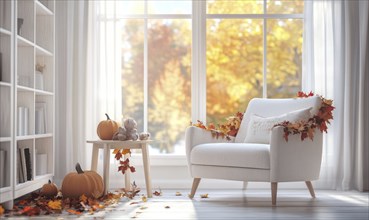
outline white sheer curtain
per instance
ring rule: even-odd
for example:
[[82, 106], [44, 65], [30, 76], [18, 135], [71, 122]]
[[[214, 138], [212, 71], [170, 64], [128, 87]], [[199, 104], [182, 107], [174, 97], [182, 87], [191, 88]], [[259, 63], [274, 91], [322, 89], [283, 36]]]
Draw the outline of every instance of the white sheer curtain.
[[91, 146], [86, 144], [86, 139], [97, 139], [96, 129], [99, 122], [106, 119], [105, 112], [113, 119], [121, 120], [121, 90], [120, 57], [117, 53], [119, 46], [119, 25], [115, 22], [110, 22], [108, 26], [103, 22], [107, 17], [109, 10], [105, 8], [95, 7], [100, 1], [56, 1], [56, 71], [56, 140], [56, 165], [56, 182], [61, 181], [65, 174], [73, 170], [77, 161], [85, 168], [89, 168], [91, 163]]
[[368, 105], [369, 89], [369, 69], [368, 20], [369, 2], [356, 0], [335, 1], [331, 0], [320, 1], [306, 1], [305, 10], [306, 10], [304, 44], [304, 68], [303, 89], [307, 91], [311, 90], [326, 97], [333, 99], [336, 107], [334, 114], [334, 119], [325, 136], [321, 178], [317, 183], [318, 187], [325, 188], [347, 190], [352, 189], [369, 190], [369, 109]]
[[85, 99], [86, 95], [86, 81], [87, 75], [86, 70], [87, 28], [86, 24], [87, 20], [87, 1], [56, 1], [56, 97], [56, 113], [55, 162], [55, 178], [56, 182], [61, 181], [65, 174], [73, 170], [76, 162], [80, 162], [82, 166], [85, 164], [85, 125], [86, 119], [85, 115], [86, 105]]
[[[119, 23], [114, 13], [114, 8], [108, 8], [104, 1], [89, 1], [88, 12], [88, 21], [87, 70], [88, 76], [86, 80], [86, 86], [87, 90], [86, 97], [86, 128], [87, 126], [86, 135], [87, 139], [97, 139], [96, 127], [101, 120], [106, 120], [105, 112], [109, 115], [111, 119], [115, 120], [120, 122], [122, 117], [121, 62], [121, 56], [120, 52], [121, 44], [121, 33]], [[91, 146], [86, 149], [87, 166], [90, 166], [91, 152]]]

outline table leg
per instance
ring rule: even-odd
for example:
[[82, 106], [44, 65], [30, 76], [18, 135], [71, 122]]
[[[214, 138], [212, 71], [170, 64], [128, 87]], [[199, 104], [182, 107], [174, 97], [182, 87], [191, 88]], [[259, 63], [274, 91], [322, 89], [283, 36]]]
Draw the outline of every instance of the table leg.
[[98, 159], [99, 149], [98, 144], [93, 143], [95, 144], [93, 144], [92, 154], [91, 169], [91, 170], [96, 172], [97, 170]]
[[152, 198], [151, 180], [150, 174], [150, 170], [149, 155], [148, 148], [147, 144], [143, 144], [141, 145], [142, 151], [143, 162], [144, 168], [145, 180], [147, 192], [148, 197], [151, 198]]
[[104, 144], [104, 167], [103, 171], [104, 187], [104, 195], [106, 195], [108, 191], [109, 187], [109, 178], [110, 160], [110, 148], [108, 144]]
[[[130, 173], [131, 173], [129, 169], [127, 169], [125, 173], [125, 189], [126, 191], [130, 191], [131, 189], [130, 177]], [[128, 153], [124, 155], [124, 159], [125, 161], [128, 157], [129, 159], [129, 155]]]

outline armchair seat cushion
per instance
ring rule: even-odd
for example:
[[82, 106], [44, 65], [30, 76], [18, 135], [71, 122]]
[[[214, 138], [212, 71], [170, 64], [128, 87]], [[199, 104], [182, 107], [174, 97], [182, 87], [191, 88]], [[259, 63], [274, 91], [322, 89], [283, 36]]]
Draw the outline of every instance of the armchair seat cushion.
[[190, 160], [193, 165], [206, 165], [215, 166], [238, 167], [244, 168], [265, 169], [270, 169], [270, 158], [269, 154], [270, 150], [268, 144], [242, 143], [209, 143], [205, 144], [201, 144], [197, 145], [192, 149], [191, 154]]

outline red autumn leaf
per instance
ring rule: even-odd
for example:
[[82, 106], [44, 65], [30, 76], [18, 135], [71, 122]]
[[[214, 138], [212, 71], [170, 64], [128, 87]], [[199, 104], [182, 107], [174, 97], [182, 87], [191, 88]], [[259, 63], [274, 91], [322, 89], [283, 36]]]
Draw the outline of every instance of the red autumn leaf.
[[126, 166], [129, 164], [129, 159], [127, 158], [126, 160], [122, 161], [120, 161], [120, 164]]
[[308, 137], [307, 133], [305, 132], [301, 132], [301, 141], [302, 141], [306, 138]]
[[120, 160], [122, 157], [122, 155], [120, 151], [118, 151], [115, 156], [116, 160]]
[[31, 216], [35, 216], [40, 214], [40, 208], [36, 206], [30, 207], [32, 206], [27, 206], [23, 208], [20, 213], [23, 215]]
[[161, 189], [160, 192], [156, 191], [152, 194], [156, 196], [161, 196], [162, 194]]
[[117, 170], [122, 172], [122, 174], [126, 174], [125, 173], [127, 169], [127, 167], [125, 166], [120, 166], [117, 168], [119, 169]]
[[327, 134], [327, 126], [325, 122], [323, 122], [319, 125], [321, 126], [319, 127], [321, 132], [326, 132]]
[[133, 173], [136, 171], [135, 168], [136, 167], [130, 166], [130, 170], [132, 174]]

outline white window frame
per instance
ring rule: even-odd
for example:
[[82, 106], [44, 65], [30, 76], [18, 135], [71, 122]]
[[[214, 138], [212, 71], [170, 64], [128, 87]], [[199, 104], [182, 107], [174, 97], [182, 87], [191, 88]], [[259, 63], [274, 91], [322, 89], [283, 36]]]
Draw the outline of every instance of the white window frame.
[[[129, 14], [115, 18], [118, 19], [144, 19], [144, 130], [148, 131], [148, 120], [147, 116], [148, 112], [148, 35], [148, 19], [192, 19], [192, 39], [191, 94], [191, 102], [192, 106], [191, 111], [191, 120], [194, 121], [200, 120], [206, 123], [206, 38], [206, 19], [258, 19], [263, 20], [263, 98], [267, 98], [267, 74], [266, 70], [267, 60], [267, 19], [304, 19], [304, 14], [267, 14], [267, 0], [263, 0], [264, 2], [263, 14], [206, 14], [206, 1], [192, 0], [192, 14], [148, 14], [148, 0], [145, 0], [144, 10], [144, 14], [140, 15], [134, 14]], [[185, 155], [178, 155], [164, 154], [162, 155], [151, 155], [152, 165], [162, 166], [165, 165], [186, 165], [186, 160]], [[139, 162], [138, 155], [133, 155], [133, 159], [137, 157], [137, 161]]]

